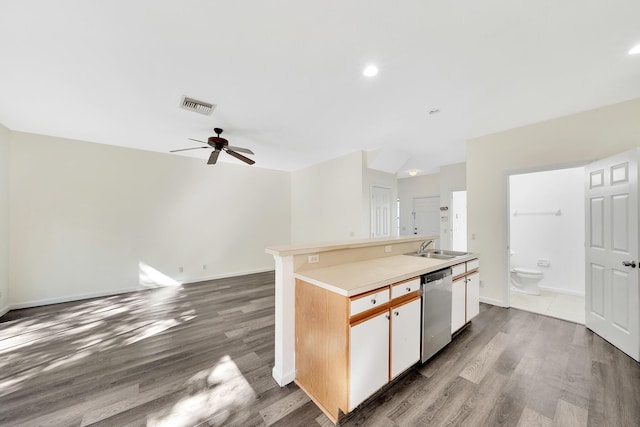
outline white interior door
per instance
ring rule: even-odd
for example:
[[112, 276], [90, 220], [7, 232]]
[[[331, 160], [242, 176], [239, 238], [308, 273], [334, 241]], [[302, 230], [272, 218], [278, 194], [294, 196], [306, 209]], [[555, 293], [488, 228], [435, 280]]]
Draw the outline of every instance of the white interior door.
[[586, 167], [586, 326], [636, 360], [640, 362], [640, 298], [638, 274], [638, 197], [637, 172], [638, 150], [634, 149], [593, 163]]
[[459, 191], [452, 191], [451, 196], [451, 211], [450, 215], [451, 231], [451, 250], [467, 252], [467, 190], [461, 190]]
[[414, 234], [421, 235], [440, 235], [440, 225], [439, 221], [440, 217], [439, 204], [439, 197], [421, 197], [413, 199], [414, 208], [413, 212], [414, 220]]
[[373, 186], [371, 188], [371, 237], [386, 237], [391, 236], [391, 189], [387, 187]]

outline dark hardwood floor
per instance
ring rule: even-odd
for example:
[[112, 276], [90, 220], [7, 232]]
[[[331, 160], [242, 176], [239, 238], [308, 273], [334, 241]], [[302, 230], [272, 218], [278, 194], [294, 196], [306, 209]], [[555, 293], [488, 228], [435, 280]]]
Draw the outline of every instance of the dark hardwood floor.
[[[294, 384], [281, 388], [272, 380], [274, 321], [274, 273], [265, 273], [10, 312], [0, 320], [0, 426], [75, 426], [94, 425], [117, 426], [272, 425], [293, 426], [332, 425], [307, 396]], [[518, 426], [640, 426], [640, 365], [580, 325], [517, 310], [481, 305], [481, 314], [452, 343], [426, 365], [412, 369], [340, 423], [351, 426], [509, 425]]]

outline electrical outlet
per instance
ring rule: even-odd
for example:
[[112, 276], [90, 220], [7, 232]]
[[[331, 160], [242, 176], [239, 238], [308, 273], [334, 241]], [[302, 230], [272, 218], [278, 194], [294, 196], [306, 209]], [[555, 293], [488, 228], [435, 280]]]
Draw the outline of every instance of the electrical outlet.
[[308, 258], [308, 262], [309, 264], [314, 263], [318, 263], [319, 261], [319, 255], [315, 254], [317, 255], [309, 255]]
[[178, 270], [181, 274], [184, 270], [182, 266], [179, 266], [178, 269]]
[[483, 288], [484, 286], [484, 284], [482, 280], [481, 279], [479, 284], [480, 288]]
[[392, 252], [392, 246], [390, 245], [386, 245], [384, 248], [385, 253], [389, 253]]
[[205, 264], [202, 265], [202, 270], [206, 270], [207, 269], [207, 265]]

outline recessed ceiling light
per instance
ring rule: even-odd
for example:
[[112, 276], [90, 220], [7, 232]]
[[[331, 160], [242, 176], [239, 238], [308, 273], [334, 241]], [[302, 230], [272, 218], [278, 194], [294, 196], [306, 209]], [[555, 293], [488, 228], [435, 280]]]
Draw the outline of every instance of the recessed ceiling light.
[[410, 170], [409, 169], [408, 174], [412, 177], [413, 177], [417, 175], [418, 171], [414, 169]]
[[371, 77], [376, 76], [378, 73], [378, 68], [374, 65], [368, 65], [363, 71], [364, 76]]
[[640, 44], [638, 44], [632, 48], [628, 53], [629, 55], [633, 55], [640, 54]]

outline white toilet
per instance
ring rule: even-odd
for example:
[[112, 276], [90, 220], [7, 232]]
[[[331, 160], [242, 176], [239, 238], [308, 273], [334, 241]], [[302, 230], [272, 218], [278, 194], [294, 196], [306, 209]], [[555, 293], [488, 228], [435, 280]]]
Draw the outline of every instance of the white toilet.
[[[512, 267], [510, 271], [511, 284], [512, 284], [511, 288], [516, 291], [532, 295], [540, 295], [539, 282], [544, 278], [544, 274], [539, 270], [517, 267]], [[513, 256], [515, 252], [511, 251], [509, 255]]]
[[510, 273], [511, 279], [512, 289], [516, 291], [532, 295], [540, 295], [539, 283], [544, 277], [543, 272], [536, 270], [516, 267], [511, 269]]

